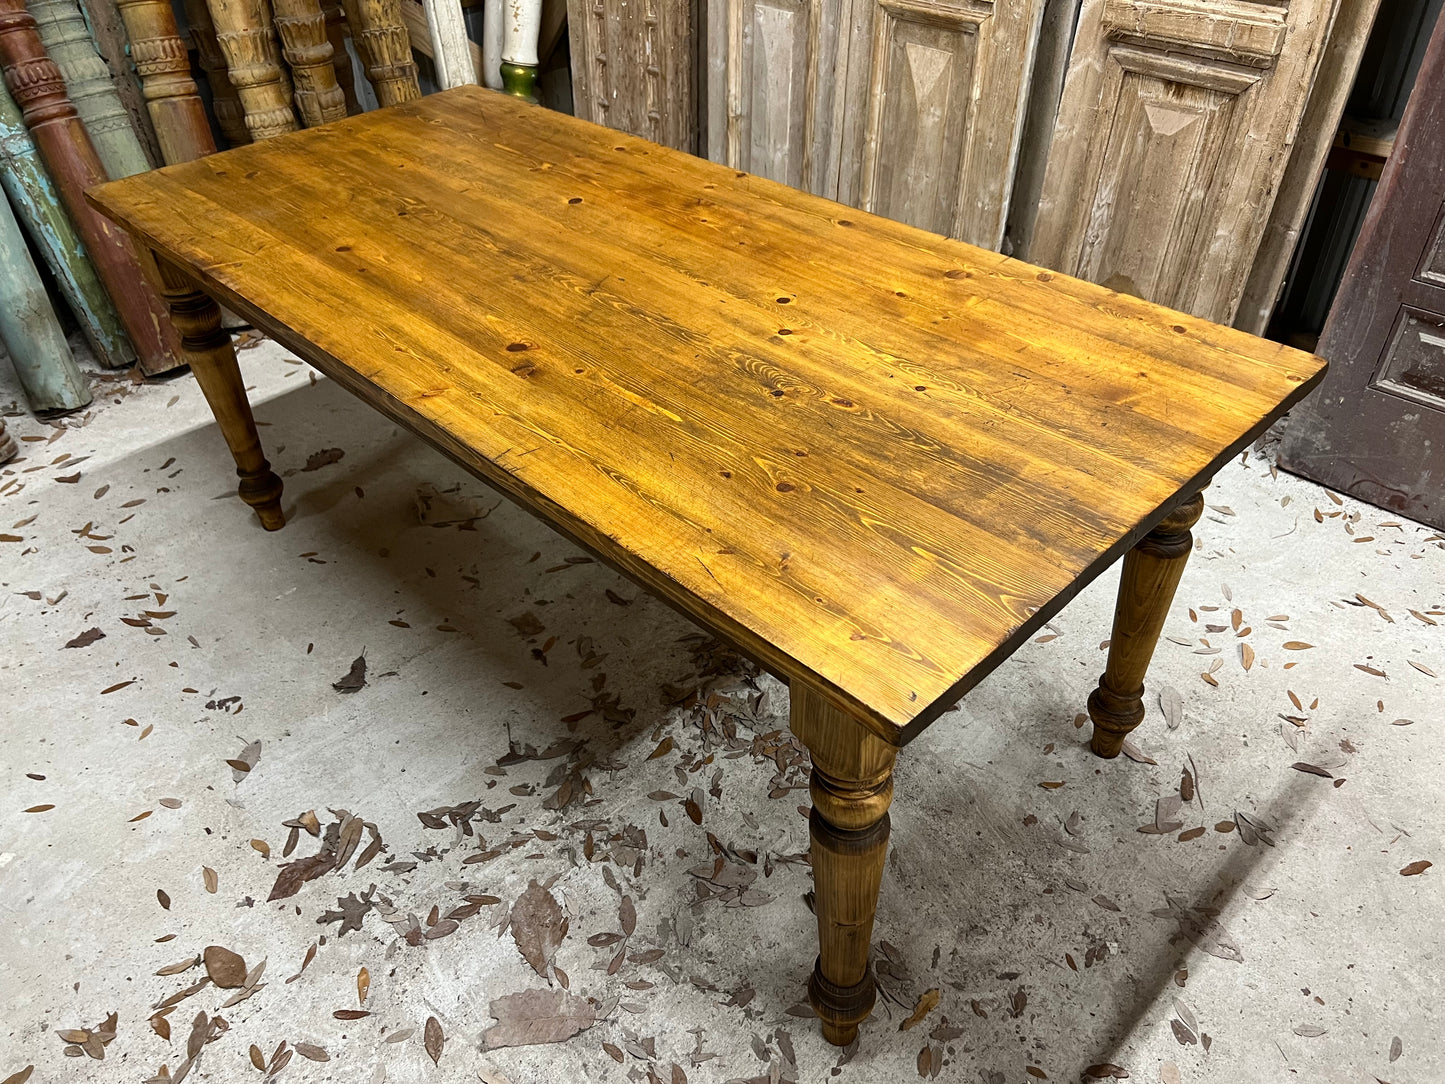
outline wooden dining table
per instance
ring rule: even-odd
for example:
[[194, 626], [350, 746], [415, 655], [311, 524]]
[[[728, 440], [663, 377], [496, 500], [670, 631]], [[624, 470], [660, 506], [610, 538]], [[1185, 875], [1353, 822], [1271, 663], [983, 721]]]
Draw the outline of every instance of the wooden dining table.
[[810, 836], [820, 950], [807, 988], [829, 1042], [850, 1043], [875, 1001], [869, 946], [887, 845], [895, 756], [1119, 557], [1124, 564], [1105, 671], [1088, 699], [1094, 753], [1112, 758], [1143, 717], [1144, 675], [1189, 552], [1205, 484], [1322, 378], [1324, 361], [1305, 353], [479, 88], [466, 87], [96, 187], [88, 198], [148, 251], [185, 351], [238, 467], [240, 494], [270, 530], [282, 527], [282, 483], [266, 462], [217, 302], [242, 315], [336, 382], [789, 683], [792, 730], [812, 753]]

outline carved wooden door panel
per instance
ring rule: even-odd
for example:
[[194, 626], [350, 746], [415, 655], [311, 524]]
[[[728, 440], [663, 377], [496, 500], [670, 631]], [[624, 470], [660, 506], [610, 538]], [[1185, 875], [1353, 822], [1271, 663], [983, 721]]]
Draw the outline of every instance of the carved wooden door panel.
[[847, 54], [837, 196], [843, 202], [929, 230], [991, 248], [999, 247], [1023, 119], [1027, 84], [1044, 0], [854, 0]]
[[1321, 387], [1292, 413], [1280, 450], [1280, 465], [1357, 497], [1440, 528], [1445, 528], [1445, 23], [1438, 23], [1423, 61], [1392, 152], [1370, 206], [1316, 350], [1332, 364]]
[[1029, 260], [1225, 324], [1235, 316], [1303, 113], [1337, 0], [1084, 0], [1050, 155]]
[[708, 153], [713, 160], [825, 196], [836, 196], [835, 145], [838, 53], [841, 26], [850, 0], [709, 0], [709, 90]]
[[714, 0], [710, 6], [709, 156], [731, 165], [930, 230], [994, 248], [1000, 244], [1043, 0]]

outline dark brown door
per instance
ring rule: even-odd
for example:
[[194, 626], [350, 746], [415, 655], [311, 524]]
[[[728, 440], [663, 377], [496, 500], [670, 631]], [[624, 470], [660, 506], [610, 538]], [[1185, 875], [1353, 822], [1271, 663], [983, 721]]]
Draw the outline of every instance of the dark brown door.
[[1369, 502], [1440, 528], [1445, 526], [1445, 19], [1435, 29], [1391, 153], [1316, 349], [1332, 364], [1325, 382], [1293, 415], [1280, 449], [1281, 466]]

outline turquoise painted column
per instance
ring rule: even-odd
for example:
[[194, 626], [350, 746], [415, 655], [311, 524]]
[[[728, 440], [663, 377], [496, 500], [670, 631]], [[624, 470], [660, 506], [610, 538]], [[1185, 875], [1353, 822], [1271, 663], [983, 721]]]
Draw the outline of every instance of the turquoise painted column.
[[109, 71], [95, 46], [76, 0], [27, 0], [26, 6], [37, 22], [41, 40], [49, 56], [60, 69], [70, 98], [86, 129], [108, 175], [112, 180], [147, 171], [152, 167], [111, 80]]
[[32, 410], [43, 412], [78, 409], [92, 400], [65, 339], [8, 200], [0, 199], [0, 336], [10, 356]]
[[34, 244], [47, 263], [98, 360], [110, 369], [132, 365], [137, 358], [112, 302], [99, 279], [45, 169], [19, 109], [4, 84], [0, 80], [0, 183]]

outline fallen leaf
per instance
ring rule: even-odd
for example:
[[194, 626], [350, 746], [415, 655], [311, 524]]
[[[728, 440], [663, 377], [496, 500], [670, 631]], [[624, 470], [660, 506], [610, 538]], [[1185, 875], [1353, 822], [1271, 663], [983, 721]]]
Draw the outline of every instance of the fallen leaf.
[[940, 999], [940, 989], [932, 988], [920, 995], [912, 1012], [909, 1017], [901, 1022], [899, 1026], [900, 1031], [909, 1030], [925, 1019], [938, 1004]]
[[238, 954], [219, 945], [211, 945], [204, 950], [203, 956], [207, 973], [213, 983], [218, 987], [225, 989], [239, 988], [245, 983], [247, 972], [245, 960]]
[[1315, 645], [1300, 641], [1288, 641], [1282, 645], [1284, 649], [1294, 651], [1310, 649]]
[[1422, 860], [1418, 860], [1410, 863], [1400, 870], [1401, 876], [1412, 876], [1420, 874], [1432, 866], [1433, 862]]
[[296, 1042], [292, 1045], [296, 1053], [309, 1060], [317, 1062], [330, 1062], [330, 1055], [325, 1049], [317, 1045], [300, 1042]]
[[365, 676], [367, 665], [364, 655], [357, 657], [353, 662], [347, 674], [338, 681], [333, 683], [333, 688], [337, 691], [343, 693], [354, 693], [367, 685]]
[[307, 459], [306, 463], [301, 469], [302, 473], [315, 471], [323, 467], [337, 462], [344, 457], [344, 451], [337, 448], [327, 448], [311, 454]]
[[562, 1042], [597, 1023], [594, 1007], [590, 1001], [559, 989], [547, 990], [533, 989], [507, 995], [490, 1002], [490, 1013], [498, 1022], [482, 1035], [482, 1049], [490, 1049]]
[[370, 981], [370, 977], [368, 969], [363, 966], [358, 973], [357, 978], [357, 987], [359, 1002], [363, 1004], [365, 1003], [369, 989]]
[[539, 975], [546, 976], [548, 964], [567, 932], [568, 924], [561, 907], [550, 891], [533, 879], [513, 907], [510, 926], [513, 938], [518, 950]]
[[437, 1066], [442, 1055], [445, 1039], [442, 1028], [438, 1020], [433, 1016], [429, 1016], [426, 1022], [424, 1030], [424, 1047], [429, 1057]]
[[204, 886], [207, 892], [214, 895], [218, 890], [218, 875], [213, 868], [202, 866]]
[[1331, 772], [1320, 766], [1304, 762], [1295, 762], [1290, 766], [1296, 770], [1304, 773], [1311, 774], [1324, 778], [1334, 778]]
[[1403, 1052], [1403, 1045], [1402, 1040], [1398, 1035], [1393, 1037], [1390, 1045], [1388, 1059], [1390, 1063], [1396, 1062]]
[[66, 643], [64, 648], [81, 648], [89, 646], [106, 635], [99, 627], [93, 627], [81, 633]]
[[1302, 1037], [1319, 1037], [1327, 1034], [1326, 1029], [1310, 1024], [1299, 1024], [1292, 1029], [1294, 1033]]

